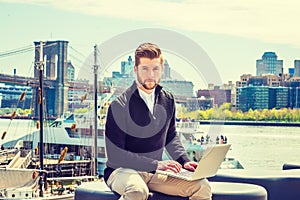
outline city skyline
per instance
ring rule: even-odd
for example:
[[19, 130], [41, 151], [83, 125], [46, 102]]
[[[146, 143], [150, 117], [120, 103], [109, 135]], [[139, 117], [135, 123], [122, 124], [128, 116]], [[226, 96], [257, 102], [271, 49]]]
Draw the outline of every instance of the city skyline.
[[[0, 53], [30, 45], [35, 41], [44, 40], [67, 40], [72, 48], [68, 57], [77, 69], [91, 53], [95, 44], [100, 44], [121, 33], [133, 30], [151, 27], [172, 30], [184, 35], [197, 43], [204, 50], [214, 63], [224, 83], [237, 81], [242, 74], [256, 74], [256, 62], [264, 53], [269, 51], [276, 52], [278, 59], [282, 60], [285, 74], [288, 68], [294, 67], [294, 60], [300, 59], [300, 40], [298, 36], [300, 31], [295, 25], [299, 15], [296, 8], [299, 2], [293, 1], [285, 2], [282, 10], [283, 3], [271, 1], [253, 1], [245, 2], [227, 1], [225, 5], [216, 0], [206, 1], [140, 1], [134, 5], [134, 1], [114, 1], [110, 2], [98, 1], [81, 2], [57, 1], [28, 1], [16, 0], [10, 1], [0, 0], [0, 20], [2, 25], [0, 43]], [[13, 68], [17, 69], [17, 74], [27, 74], [34, 73], [32, 69], [34, 57], [33, 52], [0, 58], [0, 73], [13, 74]], [[176, 69], [179, 61], [168, 58], [169, 65]], [[127, 59], [125, 55], [121, 60]], [[121, 62], [117, 59], [116, 63]], [[87, 6], [93, 4], [93, 7]]]

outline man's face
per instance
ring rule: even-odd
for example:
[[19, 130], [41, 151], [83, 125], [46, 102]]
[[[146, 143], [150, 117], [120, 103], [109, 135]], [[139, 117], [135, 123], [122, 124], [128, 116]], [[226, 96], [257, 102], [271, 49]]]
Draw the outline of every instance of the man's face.
[[139, 65], [134, 67], [134, 70], [137, 76], [137, 79], [138, 83], [143, 87], [140, 87], [142, 90], [148, 93], [151, 93], [152, 91], [160, 81], [161, 79], [163, 68], [160, 58], [148, 59], [150, 58], [140, 58], [140, 63]]

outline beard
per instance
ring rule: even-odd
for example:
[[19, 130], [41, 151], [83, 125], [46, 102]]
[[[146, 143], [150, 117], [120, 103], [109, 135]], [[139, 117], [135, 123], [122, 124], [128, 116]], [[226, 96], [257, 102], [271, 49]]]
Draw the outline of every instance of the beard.
[[156, 81], [152, 79], [147, 79], [143, 81], [138, 77], [137, 79], [138, 81], [142, 86], [144, 88], [147, 90], [153, 90], [158, 84], [159, 80], [157, 81]]
[[157, 84], [155, 81], [154, 84], [148, 84], [144, 82], [142, 85], [145, 89], [149, 90], [153, 90], [157, 85]]

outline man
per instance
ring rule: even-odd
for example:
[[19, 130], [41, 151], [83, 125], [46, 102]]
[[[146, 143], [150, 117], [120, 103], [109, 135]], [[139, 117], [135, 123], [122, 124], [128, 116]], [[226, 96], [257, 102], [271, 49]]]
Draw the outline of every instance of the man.
[[[172, 94], [162, 89], [159, 84], [163, 71], [163, 64], [164, 60], [160, 49], [157, 45], [149, 43], [143, 43], [135, 50], [135, 62], [134, 71], [136, 75], [136, 81], [109, 106], [105, 131], [106, 150], [108, 159], [104, 173], [104, 178], [108, 186], [114, 191], [121, 195], [120, 200], [146, 200], [150, 191], [157, 191], [165, 194], [188, 197], [192, 200], [211, 200], [211, 190], [208, 181], [205, 179], [194, 181], [187, 181], [181, 180], [155, 173], [156, 170], [169, 170], [175, 172], [179, 172], [182, 167], [189, 170], [194, 171], [197, 166], [197, 163], [190, 161], [186, 153], [176, 132], [175, 117], [175, 102]], [[164, 147], [173, 160], [162, 160], [162, 156]]]

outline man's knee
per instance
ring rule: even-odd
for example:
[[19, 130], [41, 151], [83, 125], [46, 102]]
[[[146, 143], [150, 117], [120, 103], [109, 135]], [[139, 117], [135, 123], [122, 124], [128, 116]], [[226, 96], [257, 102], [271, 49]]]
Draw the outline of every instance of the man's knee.
[[[206, 179], [201, 180], [204, 181], [200, 184], [202, 188], [202, 189], [209, 193], [211, 196], [211, 187], [208, 180]], [[201, 188], [200, 189], [201, 191]]]
[[199, 181], [197, 185], [197, 189], [195, 193], [190, 197], [190, 200], [198, 200], [211, 199], [212, 195], [211, 188], [208, 180], [206, 179], [202, 179], [204, 180]]
[[147, 200], [148, 198], [149, 193], [149, 189], [144, 187], [132, 186], [128, 186], [125, 190], [124, 194], [122, 196], [124, 200]]

